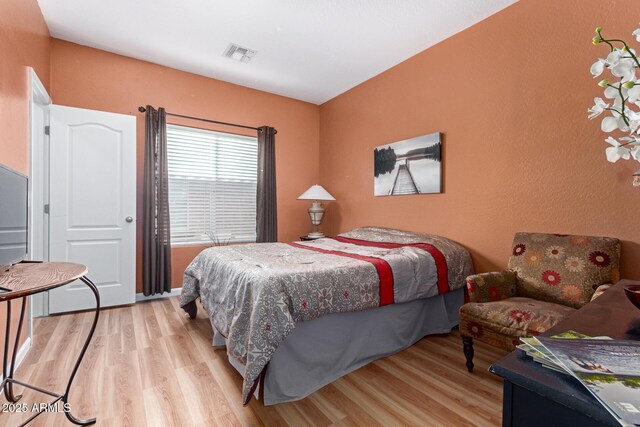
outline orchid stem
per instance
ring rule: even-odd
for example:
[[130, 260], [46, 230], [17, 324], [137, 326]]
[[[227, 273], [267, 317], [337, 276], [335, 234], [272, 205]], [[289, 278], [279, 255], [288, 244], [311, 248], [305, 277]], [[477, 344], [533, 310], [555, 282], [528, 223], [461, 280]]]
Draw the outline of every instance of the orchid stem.
[[616, 87], [616, 86], [610, 84], [606, 86], [613, 88], [617, 90], [620, 96], [621, 102], [621, 111], [619, 111], [613, 108], [607, 108], [607, 110], [614, 111], [621, 115], [621, 116], [628, 127], [630, 124], [629, 120], [625, 112], [625, 104], [628, 98], [624, 98], [622, 91], [622, 84]]

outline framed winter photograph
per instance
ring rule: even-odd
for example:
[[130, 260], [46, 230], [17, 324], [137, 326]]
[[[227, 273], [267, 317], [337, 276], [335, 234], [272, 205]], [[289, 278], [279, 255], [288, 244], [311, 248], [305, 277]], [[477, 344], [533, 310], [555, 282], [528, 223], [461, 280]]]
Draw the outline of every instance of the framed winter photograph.
[[441, 135], [438, 131], [433, 133], [380, 146], [374, 149], [374, 196], [442, 193], [442, 155]]

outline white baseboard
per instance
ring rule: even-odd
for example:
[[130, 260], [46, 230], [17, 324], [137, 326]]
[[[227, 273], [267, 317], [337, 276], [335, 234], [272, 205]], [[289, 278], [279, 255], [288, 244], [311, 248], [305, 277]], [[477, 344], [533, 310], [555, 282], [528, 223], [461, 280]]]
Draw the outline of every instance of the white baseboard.
[[[18, 351], [16, 358], [16, 366], [14, 372], [17, 370], [25, 358], [32, 345], [32, 341], [31, 337], [27, 337], [27, 338]], [[11, 369], [11, 364], [9, 361], [8, 366], [8, 371], [12, 370]], [[0, 382], [4, 381], [4, 376], [0, 375]], [[0, 395], [4, 392], [0, 389]], [[9, 358], [12, 355], [8, 355]]]
[[146, 296], [142, 293], [137, 293], [135, 297], [135, 301], [138, 302], [153, 300], [158, 299], [171, 297], [180, 295], [182, 291], [182, 287], [178, 288], [173, 288], [170, 292], [166, 292], [161, 294], [157, 294], [149, 296]]
[[35, 318], [40, 317], [44, 317], [49, 315], [49, 309], [48, 311], [49, 303], [49, 298], [48, 291], [35, 294], [30, 297], [31, 308], [32, 312], [32, 317]]

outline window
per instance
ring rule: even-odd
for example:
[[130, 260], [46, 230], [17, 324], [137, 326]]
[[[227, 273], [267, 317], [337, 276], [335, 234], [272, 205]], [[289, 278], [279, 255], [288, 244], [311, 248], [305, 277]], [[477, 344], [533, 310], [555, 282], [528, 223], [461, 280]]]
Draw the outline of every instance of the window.
[[258, 147], [256, 138], [174, 125], [167, 125], [167, 141], [171, 235], [172, 244], [178, 245], [201, 244], [216, 242], [251, 242], [256, 240], [256, 201], [257, 179], [257, 157]]

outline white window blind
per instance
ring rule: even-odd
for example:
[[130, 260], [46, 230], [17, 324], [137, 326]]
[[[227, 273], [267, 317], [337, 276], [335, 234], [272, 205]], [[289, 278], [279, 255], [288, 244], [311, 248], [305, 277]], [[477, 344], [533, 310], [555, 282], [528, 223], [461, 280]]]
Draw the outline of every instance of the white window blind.
[[181, 245], [194, 244], [205, 244], [215, 242], [251, 242], [256, 240], [256, 201], [257, 179], [257, 157], [258, 147], [256, 138], [174, 125], [167, 125], [167, 141], [171, 238], [173, 244]]

